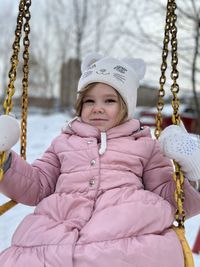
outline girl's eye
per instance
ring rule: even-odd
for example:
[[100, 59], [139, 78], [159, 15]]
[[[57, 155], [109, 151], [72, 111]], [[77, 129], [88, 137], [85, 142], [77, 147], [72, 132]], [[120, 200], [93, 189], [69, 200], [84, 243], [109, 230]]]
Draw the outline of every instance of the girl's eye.
[[82, 102], [84, 103], [94, 103], [94, 100], [90, 99], [87, 99]]
[[114, 99], [108, 99], [107, 98], [106, 103], [113, 103], [117, 101]]

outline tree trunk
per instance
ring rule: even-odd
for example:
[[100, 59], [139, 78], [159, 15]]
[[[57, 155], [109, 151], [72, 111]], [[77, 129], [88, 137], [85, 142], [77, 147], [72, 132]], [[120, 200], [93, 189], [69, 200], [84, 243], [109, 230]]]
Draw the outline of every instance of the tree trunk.
[[196, 106], [197, 118], [198, 122], [197, 127], [197, 133], [200, 133], [200, 108], [199, 104], [198, 97], [196, 89], [196, 77], [197, 59], [199, 51], [199, 47], [200, 29], [200, 21], [197, 21], [196, 26], [195, 46], [194, 55], [192, 65], [192, 87], [194, 98], [195, 108]]

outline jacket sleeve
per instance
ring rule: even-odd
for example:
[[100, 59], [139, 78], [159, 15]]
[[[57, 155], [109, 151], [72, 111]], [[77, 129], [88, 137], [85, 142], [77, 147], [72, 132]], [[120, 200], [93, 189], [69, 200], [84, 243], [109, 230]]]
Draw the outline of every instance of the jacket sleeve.
[[10, 167], [4, 175], [3, 179], [0, 183], [0, 192], [12, 199], [20, 203], [27, 205], [34, 206], [38, 204], [41, 200], [54, 192], [56, 183], [60, 172], [60, 162], [54, 150], [54, 140], [49, 148], [46, 150], [41, 159], [36, 160], [33, 164], [30, 164], [24, 160], [17, 154], [12, 150], [12, 161]]
[[[172, 161], [168, 158], [164, 156], [160, 150], [158, 141], [154, 139], [154, 147], [151, 155], [144, 169], [143, 176], [143, 181], [145, 189], [153, 192], [159, 195], [169, 202], [172, 205], [176, 208], [177, 207], [174, 198], [174, 194], [176, 187], [175, 183], [173, 179], [173, 166]], [[196, 215], [200, 213], [200, 193], [193, 188], [190, 184], [186, 178], [184, 182], [184, 192], [185, 194], [184, 209], [186, 213], [186, 217], [188, 218], [192, 216]]]

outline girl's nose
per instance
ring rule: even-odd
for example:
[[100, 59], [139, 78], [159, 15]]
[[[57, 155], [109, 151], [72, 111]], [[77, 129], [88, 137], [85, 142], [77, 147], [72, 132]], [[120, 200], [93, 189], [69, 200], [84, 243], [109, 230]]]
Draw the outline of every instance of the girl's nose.
[[103, 113], [104, 111], [103, 107], [100, 105], [94, 105], [93, 110], [94, 113]]

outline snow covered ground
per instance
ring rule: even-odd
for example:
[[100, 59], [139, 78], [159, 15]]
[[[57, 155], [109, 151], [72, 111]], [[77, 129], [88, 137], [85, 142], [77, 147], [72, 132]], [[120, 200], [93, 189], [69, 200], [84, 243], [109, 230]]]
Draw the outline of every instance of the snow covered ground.
[[[30, 115], [28, 122], [27, 150], [27, 161], [31, 162], [38, 157], [40, 157], [44, 151], [49, 145], [52, 139], [59, 133], [62, 126], [69, 117], [67, 114], [57, 114], [51, 115]], [[25, 216], [33, 211], [33, 208], [18, 204], [18, 205], [8, 212], [1, 217], [0, 218], [0, 251], [4, 249], [10, 245], [12, 235], [17, 226], [22, 220]], [[200, 215], [189, 219], [186, 223], [186, 235], [189, 243], [192, 248], [196, 235], [198, 230], [200, 226]], [[200, 267], [200, 256], [194, 255], [195, 263], [195, 267]], [[6, 199], [3, 195], [0, 195], [0, 204], [4, 203]], [[15, 146], [14, 150], [18, 152], [19, 150], [19, 144]]]

